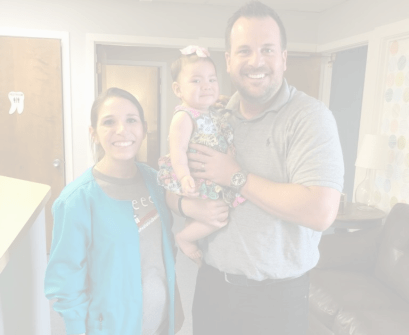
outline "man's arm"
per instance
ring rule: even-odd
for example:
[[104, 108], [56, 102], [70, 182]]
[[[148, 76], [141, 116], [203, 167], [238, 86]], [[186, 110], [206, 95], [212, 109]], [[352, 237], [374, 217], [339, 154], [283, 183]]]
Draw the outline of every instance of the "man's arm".
[[[181, 205], [184, 214], [189, 217], [194, 219], [197, 221], [218, 227], [227, 223], [228, 222], [229, 208], [225, 201], [221, 199], [215, 200], [208, 200], [197, 198], [183, 197]], [[178, 207], [178, 203], [180, 196], [174, 193], [167, 191], [166, 194], [166, 200], [168, 205], [173, 212], [178, 215], [182, 215], [179, 211]]]
[[[316, 186], [307, 186], [291, 183], [277, 183], [250, 173], [247, 177], [247, 182], [242, 188], [240, 192], [247, 199], [270, 214], [279, 217], [285, 221], [289, 221], [318, 231], [322, 231], [326, 229], [331, 225], [335, 218], [338, 210], [340, 194], [337, 190], [328, 187]], [[231, 176], [236, 172], [241, 171], [240, 167], [232, 155], [221, 153], [208, 147], [196, 144], [191, 144], [190, 147], [201, 152], [201, 154], [193, 153], [188, 154], [190, 168], [197, 169], [197, 172], [192, 173], [193, 177], [208, 179], [225, 186], [229, 186]]]

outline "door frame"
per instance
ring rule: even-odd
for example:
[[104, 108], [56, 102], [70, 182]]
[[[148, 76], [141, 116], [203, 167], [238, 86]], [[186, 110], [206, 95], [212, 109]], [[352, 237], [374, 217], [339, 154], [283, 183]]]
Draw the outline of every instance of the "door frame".
[[[160, 156], [164, 155], [166, 150], [168, 146], [168, 142], [166, 136], [163, 136], [162, 132], [162, 124], [169, 124], [166, 122], [170, 122], [168, 114], [166, 109], [167, 105], [167, 96], [165, 88], [167, 83], [168, 78], [167, 71], [167, 64], [164, 62], [135, 61], [106, 61], [105, 64], [108, 65], [138, 66], [155, 67], [159, 69], [160, 73], [160, 87], [159, 98], [160, 104], [159, 115], [161, 119], [159, 124], [161, 125], [158, 129], [160, 139], [159, 144]], [[97, 84], [96, 87], [97, 90]]]
[[65, 185], [73, 180], [73, 155], [72, 132], [72, 121], [71, 98], [71, 84], [70, 61], [70, 56], [69, 33], [61, 31], [27, 29], [13, 28], [4, 28], [0, 28], [0, 36], [5, 37], [16, 37], [39, 38], [57, 39], [61, 42], [62, 90], [63, 126], [64, 152], [65, 170]]
[[[365, 71], [364, 88], [362, 99], [361, 120], [360, 120], [358, 140], [358, 150], [365, 134], [373, 134], [376, 128], [373, 107], [373, 99], [369, 98], [374, 96], [372, 84], [373, 76], [371, 72], [373, 48], [374, 32], [365, 33], [342, 39], [342, 40], [320, 45], [317, 48], [317, 52], [321, 52], [329, 56], [333, 53], [348, 50], [367, 45], [368, 47], [368, 53]], [[320, 99], [328, 106], [330, 101], [332, 73], [332, 67], [330, 68], [324, 64], [322, 64], [322, 70], [321, 81], [322, 85], [320, 90], [321, 94]], [[357, 185], [365, 177], [365, 169], [355, 167], [354, 189], [353, 196], [355, 196], [355, 190]]]
[[337, 52], [344, 51], [350, 49], [356, 48], [361, 46], [368, 45], [373, 33], [371, 32], [361, 34], [352, 36], [343, 39], [320, 45], [317, 45], [316, 52], [324, 55], [322, 56], [328, 56], [323, 58], [323, 62], [321, 68], [320, 93], [320, 100], [324, 102], [329, 107], [330, 96], [332, 77], [332, 64], [335, 60], [335, 56]]
[[[87, 100], [86, 104], [91, 106], [97, 94], [97, 81], [96, 64], [97, 60], [96, 45], [100, 44], [107, 45], [133, 46], [140, 47], [182, 48], [188, 45], [200, 45], [207, 48], [220, 49], [224, 48], [224, 39], [212, 39], [204, 38], [194, 39], [176, 38], [154, 37], [123, 35], [97, 34], [86, 34], [86, 62], [85, 66], [86, 88], [85, 96]], [[167, 97], [166, 90], [162, 90], [160, 98], [160, 109], [159, 113], [162, 125], [170, 122], [168, 113], [166, 109], [166, 105]], [[156, 66], [161, 65], [162, 77], [161, 84], [163, 89], [167, 82], [167, 65], [159, 62], [148, 62], [139, 61], [134, 63], [143, 66], [147, 66], [152, 65]], [[166, 152], [168, 144], [164, 133], [164, 129], [160, 129], [160, 154]], [[90, 150], [88, 150], [88, 157], [87, 161], [88, 165], [93, 165], [93, 156]], [[87, 114], [84, 118], [89, 118]]]
[[[148, 47], [183, 48], [189, 45], [197, 45], [218, 51], [225, 51], [225, 45], [224, 38], [207, 38], [203, 37], [188, 39], [190, 38], [176, 38], [160, 37], [144, 36], [126, 35], [104, 34], [86, 34], [86, 55], [85, 70], [86, 90], [85, 95], [87, 105], [91, 106], [97, 94], [97, 86], [96, 61], [97, 61], [96, 48], [96, 44]], [[317, 44], [305, 43], [289, 43], [287, 49], [292, 52], [315, 52], [317, 48]], [[162, 121], [161, 124], [169, 124], [169, 117], [164, 109], [166, 105], [162, 99], [160, 115]], [[160, 153], [166, 152], [168, 144], [161, 128], [161, 136]], [[94, 165], [93, 156], [90, 150], [88, 150], [88, 157], [87, 161], [88, 165]], [[161, 95], [161, 99], [166, 98], [166, 92]], [[84, 122], [87, 122], [88, 115], [84, 115]]]

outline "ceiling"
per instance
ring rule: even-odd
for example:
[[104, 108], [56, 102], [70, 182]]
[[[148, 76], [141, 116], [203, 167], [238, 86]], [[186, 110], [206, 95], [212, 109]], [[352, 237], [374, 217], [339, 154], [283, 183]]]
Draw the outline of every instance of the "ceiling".
[[[298, 11], [315, 12], [319, 13], [337, 6], [348, 1], [354, 1], [352, 0], [262, 0], [262, 2], [277, 10], [285, 10]], [[204, 5], [231, 6], [240, 6], [248, 2], [250, 0], [139, 0], [142, 1], [165, 2], [172, 3], [199, 4]]]

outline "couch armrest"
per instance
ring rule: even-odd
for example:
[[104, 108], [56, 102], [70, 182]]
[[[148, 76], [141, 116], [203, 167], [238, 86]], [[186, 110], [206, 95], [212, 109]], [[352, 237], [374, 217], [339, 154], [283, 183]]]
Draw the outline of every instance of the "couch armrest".
[[382, 227], [375, 227], [377, 228], [368, 229], [347, 233], [342, 233], [325, 235], [323, 236], [319, 245], [320, 259], [316, 267], [320, 269], [334, 269], [358, 271], [369, 271], [373, 269], [375, 264], [380, 243]]

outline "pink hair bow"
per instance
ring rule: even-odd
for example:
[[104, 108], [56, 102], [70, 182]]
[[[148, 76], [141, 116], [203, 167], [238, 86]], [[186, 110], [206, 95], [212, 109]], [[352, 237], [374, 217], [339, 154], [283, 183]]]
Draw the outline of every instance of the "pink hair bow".
[[198, 46], [192, 45], [191, 45], [179, 50], [182, 52], [182, 55], [190, 55], [196, 53], [197, 56], [200, 57], [210, 57], [210, 55], [207, 49]]

